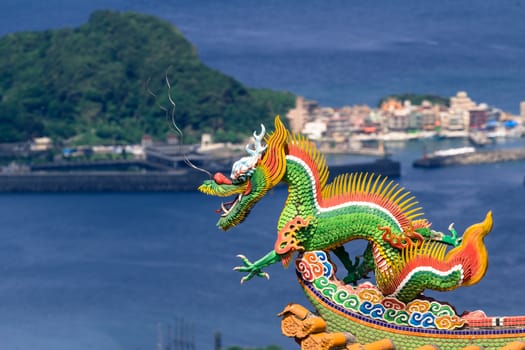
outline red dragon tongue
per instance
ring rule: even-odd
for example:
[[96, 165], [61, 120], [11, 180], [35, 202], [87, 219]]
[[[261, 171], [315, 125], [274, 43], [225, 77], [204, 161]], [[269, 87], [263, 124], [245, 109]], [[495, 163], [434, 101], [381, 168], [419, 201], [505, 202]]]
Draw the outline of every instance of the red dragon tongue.
[[218, 184], [221, 185], [225, 184], [226, 185], [231, 185], [232, 183], [232, 181], [222, 173], [218, 172], [213, 176], [213, 180]]

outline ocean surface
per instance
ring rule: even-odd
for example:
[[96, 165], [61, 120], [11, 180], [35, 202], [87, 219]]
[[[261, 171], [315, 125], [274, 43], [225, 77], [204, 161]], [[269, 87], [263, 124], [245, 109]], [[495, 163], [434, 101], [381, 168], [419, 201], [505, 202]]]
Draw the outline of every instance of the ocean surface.
[[[198, 193], [62, 194], [0, 194], [0, 349], [75, 350], [157, 350], [159, 328], [165, 336], [183, 323], [188, 339], [194, 337], [197, 350], [213, 349], [213, 334], [220, 330], [224, 345], [261, 346], [275, 343], [286, 349], [296, 349], [294, 342], [280, 335], [280, 322], [276, 315], [289, 302], [307, 303], [295, 280], [294, 271], [277, 265], [268, 268], [271, 280], [256, 279], [240, 286], [241, 274], [231, 270], [240, 262], [236, 255], [241, 253], [254, 260], [274, 247], [276, 220], [287, 196], [285, 187], [272, 190], [254, 209], [244, 224], [226, 233], [215, 228], [220, 199]], [[451, 95], [465, 89], [473, 99], [516, 113], [525, 97], [525, 2], [516, 0], [422, 2], [405, 0], [396, 2], [235, 0], [227, 1], [59, 0], [3, 0], [0, 4], [0, 36], [17, 31], [72, 27], [85, 22], [92, 10], [109, 8], [154, 14], [174, 23], [196, 46], [202, 59], [209, 65], [236, 78], [247, 85], [292, 91], [331, 106], [362, 104], [375, 105], [380, 98], [391, 93], [413, 92]], [[489, 209], [493, 211], [495, 226], [486, 241], [490, 262], [486, 277], [477, 285], [434, 296], [452, 302], [460, 310], [484, 309], [490, 315], [525, 314], [523, 295], [525, 264], [523, 237], [525, 233], [525, 162], [444, 168], [429, 170], [411, 168], [411, 161], [421, 155], [424, 146], [428, 149], [463, 145], [449, 141], [436, 144], [429, 142], [389, 143], [388, 148], [402, 164], [401, 184], [415, 194], [435, 228], [444, 231], [452, 221], [460, 233], [471, 224], [482, 220]], [[364, 246], [356, 241], [347, 247], [357, 255]], [[525, 146], [523, 138], [498, 147]], [[332, 163], [358, 159], [331, 158]]]
[[[286, 197], [286, 188], [280, 187], [269, 193], [255, 208], [243, 224], [226, 233], [215, 227], [220, 200], [199, 193], [63, 194], [0, 194], [0, 273], [0, 349], [84, 350], [157, 349], [159, 323], [165, 338], [168, 328], [184, 322], [187, 338], [195, 337], [196, 349], [213, 349], [213, 334], [220, 330], [224, 345], [260, 346], [276, 343], [286, 349], [296, 349], [293, 341], [281, 335], [278, 314], [289, 301], [309, 306], [295, 279], [293, 269], [284, 270], [279, 263], [267, 269], [272, 279], [254, 279], [240, 286], [241, 274], [231, 270], [241, 262], [235, 256], [241, 253], [252, 259], [259, 258], [272, 248], [276, 235], [276, 221]], [[452, 302], [460, 311], [482, 309], [490, 315], [517, 315], [525, 313], [523, 294], [525, 267], [523, 238], [524, 234], [525, 162], [425, 170], [411, 168], [407, 159], [415, 154], [420, 144], [410, 144], [398, 155], [404, 162], [401, 183], [416, 196], [436, 229], [445, 231], [452, 221], [460, 234], [468, 226], [483, 219], [488, 210], [494, 211], [494, 229], [485, 240], [491, 261], [486, 276], [479, 284], [448, 293], [429, 293], [437, 298]], [[353, 254], [360, 254], [364, 246], [360, 241], [346, 245]]]

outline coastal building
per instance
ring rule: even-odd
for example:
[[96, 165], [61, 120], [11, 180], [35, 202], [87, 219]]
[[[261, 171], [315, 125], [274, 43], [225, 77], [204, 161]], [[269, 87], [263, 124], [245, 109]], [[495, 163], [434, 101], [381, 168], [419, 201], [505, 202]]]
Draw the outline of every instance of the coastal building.
[[418, 129], [421, 130], [430, 131], [434, 131], [439, 120], [439, 114], [440, 110], [439, 106], [434, 106], [430, 102], [425, 100], [418, 108], [419, 113], [421, 113], [422, 117], [422, 126]]
[[469, 111], [455, 111], [449, 110], [441, 112], [441, 126], [444, 131], [462, 131], [467, 130], [468, 126], [469, 116]]
[[392, 98], [383, 102], [380, 107], [380, 110], [387, 113], [393, 113], [394, 111], [403, 109], [403, 106], [400, 101]]
[[173, 169], [174, 168], [185, 169], [187, 166], [185, 162], [186, 157], [190, 158], [193, 164], [200, 166], [207, 166], [208, 164], [209, 157], [197, 153], [199, 145], [179, 145], [155, 144], [144, 149], [145, 157], [146, 161]]
[[307, 122], [311, 120], [311, 116], [313, 115], [315, 110], [319, 108], [317, 101], [310, 101], [306, 100], [301, 96], [296, 97], [296, 103], [295, 107], [288, 112], [286, 116], [289, 121], [290, 125], [291, 131], [295, 133], [300, 132], [304, 127]]
[[480, 105], [474, 108], [469, 111], [469, 128], [472, 129], [480, 129], [487, 124], [487, 123], [489, 119], [489, 110], [487, 105], [485, 104], [480, 104]]
[[166, 137], [166, 143], [169, 144], [174, 145], [179, 143], [179, 137], [176, 135], [172, 133], [168, 133]]
[[[399, 103], [396, 105], [394, 101], [391, 105], [388, 100], [389, 105], [387, 111], [387, 128], [392, 131], [406, 131], [409, 127], [409, 121], [412, 108], [410, 101], [405, 101], [403, 105]], [[381, 110], [385, 111], [382, 106]], [[401, 107], [398, 106], [401, 105]]]
[[[369, 115], [365, 120], [365, 127], [364, 132], [382, 132], [387, 130], [387, 121], [385, 117], [381, 111], [376, 110], [372, 110]], [[370, 130], [374, 129], [377, 131], [372, 131]]]
[[470, 111], [476, 109], [477, 105], [468, 95], [465, 91], [459, 91], [456, 95], [450, 98], [450, 117], [448, 125], [448, 129], [456, 131], [461, 130], [468, 130], [470, 125]]
[[470, 99], [465, 91], [460, 91], [455, 94], [457, 95], [450, 98], [450, 109], [455, 110], [468, 111], [476, 108], [476, 103]]
[[424, 125], [423, 120], [423, 114], [419, 111], [414, 111], [409, 114], [408, 129], [413, 130], [422, 130]]
[[[301, 97], [297, 97], [296, 106], [288, 115], [292, 128], [306, 135], [311, 139], [341, 151], [350, 138], [354, 140], [369, 140], [390, 138], [389, 132], [393, 132], [398, 137], [421, 137], [418, 135], [428, 135], [438, 132], [441, 137], [468, 137], [470, 130], [481, 129], [488, 131], [495, 131], [490, 129], [509, 130], [520, 124], [517, 116], [508, 115], [499, 109], [483, 104], [478, 104], [471, 99], [465, 91], [460, 91], [450, 98], [450, 107], [443, 104], [434, 104], [429, 101], [424, 101], [419, 105], [412, 105], [410, 101], [401, 101], [391, 98], [383, 101], [377, 109], [365, 105], [347, 106], [339, 108], [321, 107], [314, 101], [307, 101]], [[520, 104], [520, 113], [525, 120], [525, 100]], [[412, 135], [400, 135], [407, 132], [416, 132]]]
[[488, 120], [495, 120], [500, 121], [504, 119], [504, 117], [505, 113], [500, 109], [489, 106], [487, 110], [488, 118]]
[[41, 152], [50, 150], [53, 148], [53, 144], [51, 139], [47, 137], [40, 137], [38, 138], [34, 138], [30, 145], [30, 150], [33, 152]]
[[141, 142], [141, 146], [145, 148], [153, 145], [153, 140], [151, 136], [146, 134], [147, 135], [143, 135]]
[[389, 130], [394, 131], [405, 131], [408, 129], [409, 123], [409, 113], [408, 113], [401, 111], [396, 111], [396, 113], [394, 113], [388, 116], [388, 121], [387, 125]]
[[[367, 120], [371, 119], [373, 112], [369, 106], [365, 105], [357, 105], [352, 107], [348, 107], [349, 111], [348, 110], [348, 115], [350, 126], [350, 131], [355, 132], [362, 131], [367, 123]], [[347, 115], [345, 112], [345, 114], [341, 113], [341, 115]]]
[[[203, 133], [201, 136], [200, 150], [201, 149], [206, 149], [213, 146], [213, 139], [211, 134], [207, 133]], [[168, 143], [169, 145], [169, 142]]]
[[327, 133], [330, 137], [334, 137], [334, 135], [336, 135], [340, 136], [344, 135], [348, 136], [350, 129], [350, 119], [348, 118], [343, 117], [339, 115], [334, 115], [332, 118], [328, 119], [327, 126]]
[[376, 124], [381, 125], [380, 129], [385, 126], [387, 130], [394, 131], [407, 131], [411, 126], [415, 126], [421, 124], [419, 120], [421, 116], [413, 113], [414, 111], [410, 101], [405, 101], [402, 103], [395, 99], [391, 98], [382, 103], [379, 109], [379, 115], [383, 118], [382, 122], [376, 120]]
[[339, 114], [334, 108], [330, 107], [316, 107], [318, 108], [314, 109], [312, 114], [322, 118], [328, 119], [336, 117], [339, 117]]
[[320, 140], [324, 135], [327, 129], [327, 126], [325, 122], [319, 121], [313, 121], [311, 122], [307, 122], [301, 132], [303, 134], [312, 140]]

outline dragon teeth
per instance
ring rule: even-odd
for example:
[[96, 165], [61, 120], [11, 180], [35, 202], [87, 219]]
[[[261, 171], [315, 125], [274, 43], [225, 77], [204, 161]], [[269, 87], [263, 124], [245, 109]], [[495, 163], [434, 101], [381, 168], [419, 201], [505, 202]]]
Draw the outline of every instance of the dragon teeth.
[[[221, 209], [223, 212], [221, 216], [227, 216], [235, 206], [242, 198], [243, 194], [239, 194], [233, 201], [226, 204], [225, 203], [221, 203]], [[225, 207], [229, 204], [229, 208]]]

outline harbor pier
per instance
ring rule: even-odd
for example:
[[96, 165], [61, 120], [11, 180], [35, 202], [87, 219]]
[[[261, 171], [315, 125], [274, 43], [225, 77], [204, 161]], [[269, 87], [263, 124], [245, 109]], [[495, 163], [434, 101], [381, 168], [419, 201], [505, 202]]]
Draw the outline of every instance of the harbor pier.
[[414, 161], [412, 166], [422, 168], [434, 168], [446, 166], [464, 165], [481, 164], [514, 161], [525, 160], [525, 149], [502, 149], [504, 150], [480, 151], [442, 156], [434, 156], [432, 155], [423, 157]]

